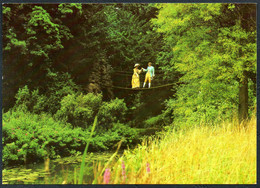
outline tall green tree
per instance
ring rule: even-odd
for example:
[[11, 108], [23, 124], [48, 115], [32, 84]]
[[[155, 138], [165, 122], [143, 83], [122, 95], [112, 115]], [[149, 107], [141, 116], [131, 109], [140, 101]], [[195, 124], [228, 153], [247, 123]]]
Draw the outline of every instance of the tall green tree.
[[[248, 96], [250, 103], [250, 108], [256, 104], [252, 102], [251, 97], [255, 102], [256, 54], [256, 6], [252, 4], [158, 4], [156, 7], [160, 9], [158, 16], [153, 22], [157, 32], [162, 33], [164, 37], [165, 45], [170, 47], [168, 53], [172, 55], [170, 61], [161, 61], [161, 67], [168, 70], [168, 74], [178, 72], [183, 75], [179, 81], [183, 83], [178, 89], [174, 99], [171, 103], [171, 107], [173, 111], [175, 122], [183, 121], [187, 123], [210, 122], [217, 120], [216, 117], [230, 118], [238, 110], [239, 119], [242, 120], [248, 118]], [[247, 95], [251, 92], [251, 96]]]
[[[152, 81], [154, 86], [161, 84], [163, 79], [159, 77], [157, 64], [155, 64], [157, 55], [163, 48], [163, 41], [162, 34], [153, 31], [153, 26], [150, 19], [156, 18], [158, 9], [151, 4], [114, 4], [114, 5], [106, 7], [105, 13], [108, 21], [107, 31], [109, 43], [109, 47], [107, 48], [108, 60], [110, 62], [113, 71], [122, 71], [122, 73], [116, 73], [112, 74], [113, 78], [113, 85], [130, 88], [131, 86], [133, 67], [135, 63], [139, 63], [142, 67], [146, 68], [148, 62], [152, 62], [156, 69], [156, 79]], [[158, 92], [159, 91], [130, 92], [127, 90], [115, 90], [115, 95], [121, 98], [124, 98], [129, 107], [128, 116], [129, 121], [132, 120], [132, 126], [144, 126], [144, 121], [150, 117], [160, 114], [163, 108], [163, 101], [174, 93], [167, 88], [164, 88]], [[144, 79], [144, 72], [140, 76], [141, 86]]]
[[69, 72], [74, 80], [77, 84], [82, 86], [86, 92], [92, 92], [96, 93], [103, 92], [106, 99], [107, 98], [113, 98], [112, 90], [102, 85], [111, 85], [110, 70], [110, 64], [107, 59], [107, 50], [109, 42], [107, 38], [107, 25], [108, 25], [105, 13], [105, 11], [109, 5], [99, 4], [82, 4], [80, 15], [75, 11], [65, 15], [62, 19], [62, 23], [70, 29], [71, 33], [74, 37], [64, 43], [64, 48], [59, 55], [53, 54], [54, 63], [55, 69], [65, 72]]
[[[14, 102], [14, 97], [18, 90], [25, 85], [29, 85], [30, 88], [41, 87], [42, 90], [46, 89], [47, 84], [46, 82], [48, 75], [48, 70], [52, 68], [52, 60], [51, 55], [64, 48], [63, 41], [72, 38], [69, 28], [66, 25], [62, 24], [61, 17], [66, 14], [65, 10], [73, 7], [61, 7], [57, 4], [44, 5], [30, 4], [5, 4], [3, 7], [3, 80], [3, 91], [4, 89], [3, 102], [4, 108], [8, 108], [12, 106]], [[75, 3], [76, 9], [80, 9]]]
[[150, 61], [154, 62], [156, 58], [156, 53], [161, 47], [160, 35], [158, 33], [152, 32], [153, 27], [150, 20], [156, 16], [157, 9], [147, 4], [116, 4], [105, 11], [106, 16], [107, 14], [108, 24], [108, 38], [112, 47], [109, 51], [109, 60], [113, 66], [119, 69], [128, 71], [132, 68], [135, 63], [139, 63], [143, 66], [147, 66], [147, 63]]
[[[157, 98], [158, 102], [147, 108], [147, 116], [139, 113], [140, 119], [145, 120], [144, 117], [152, 116], [159, 113], [162, 101], [172, 93], [167, 91], [161, 93], [163, 97], [159, 97], [158, 92], [145, 93], [152, 96], [142, 98], [135, 93], [129, 94], [128, 90], [113, 90], [112, 85], [127, 87], [131, 87], [131, 81], [133, 65], [137, 62], [146, 68], [148, 62], [156, 62], [157, 52], [160, 52], [163, 45], [162, 34], [153, 31], [153, 27], [151, 19], [156, 17], [158, 9], [152, 5], [148, 4], [73, 4], [6, 4], [3, 9], [4, 17], [3, 23], [4, 41], [4, 107], [7, 110], [15, 104], [15, 96], [19, 89], [27, 85], [30, 91], [39, 89], [39, 94], [45, 96], [46, 110], [53, 114], [60, 108], [60, 99], [69, 94], [73, 94], [77, 91], [84, 92], [103, 93], [103, 99], [108, 100], [115, 97], [124, 98], [128, 106], [135, 108], [135, 101], [142, 100], [142, 104], [138, 110], [144, 112], [144, 110], [149, 103], [150, 98]], [[117, 69], [128, 73], [123, 75], [113, 74]]]

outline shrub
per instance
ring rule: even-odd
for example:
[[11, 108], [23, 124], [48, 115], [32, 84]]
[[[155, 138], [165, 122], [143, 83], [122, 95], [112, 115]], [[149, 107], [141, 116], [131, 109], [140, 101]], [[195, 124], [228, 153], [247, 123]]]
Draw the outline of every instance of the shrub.
[[3, 135], [2, 139], [3, 147], [3, 160], [4, 166], [13, 162], [18, 163], [29, 161], [42, 160], [47, 157], [52, 158], [74, 154], [78, 151], [82, 151], [86, 143], [90, 136], [90, 127], [87, 125], [91, 125], [96, 114], [98, 116], [98, 127], [90, 141], [90, 145], [89, 149], [93, 151], [107, 150], [124, 138], [124, 145], [134, 140], [138, 140], [138, 131], [128, 126], [121, 123], [124, 119], [127, 108], [123, 100], [117, 99], [106, 102], [102, 102], [102, 94], [96, 95], [90, 92], [86, 95], [80, 94], [70, 94], [62, 98], [60, 103], [61, 107], [53, 117], [49, 114], [43, 112], [46, 101], [45, 97], [39, 94], [37, 89], [31, 93], [26, 85], [24, 88], [20, 89], [17, 95], [17, 104], [15, 108], [3, 114]]
[[99, 131], [106, 130], [112, 128], [112, 124], [119, 121], [123, 122], [127, 109], [126, 105], [123, 99], [119, 99], [117, 98], [108, 102], [102, 102], [102, 94], [98, 94], [88, 93], [87, 95], [79, 94], [80, 95], [72, 94], [68, 95], [64, 97], [61, 101], [61, 107], [54, 116], [60, 120], [66, 121], [70, 123], [75, 127], [79, 126], [86, 128], [92, 124], [94, 119], [94, 115], [98, 115], [98, 121], [100, 128], [98, 129]]
[[31, 92], [30, 91], [28, 88], [28, 86], [27, 85], [22, 88], [19, 89], [18, 92], [15, 97], [16, 99], [16, 103], [14, 108], [18, 108], [21, 110], [23, 110], [38, 114], [42, 112], [46, 107], [46, 102], [47, 98], [43, 95], [40, 95], [38, 89]]
[[116, 123], [120, 121], [123, 122], [124, 120], [127, 109], [126, 105], [123, 99], [119, 99], [117, 98], [113, 100], [112, 100], [109, 102], [103, 102], [102, 106], [100, 108], [98, 114], [100, 127], [101, 125], [103, 129], [104, 128], [107, 129], [112, 128], [113, 123]]
[[45, 157], [55, 158], [62, 154], [64, 155], [74, 153], [76, 148], [83, 144], [88, 137], [90, 133], [84, 132], [79, 128], [75, 129], [71, 129], [71, 125], [69, 124], [55, 121], [53, 118], [46, 114], [39, 115], [21, 111], [9, 111], [3, 115], [3, 135], [2, 139], [3, 147], [3, 163], [6, 165], [13, 161], [20, 162], [30, 159], [30, 161], [42, 159]]
[[119, 134], [117, 135], [121, 135], [120, 136], [125, 138], [125, 142], [127, 142], [128, 143], [133, 141], [134, 140], [138, 140], [139, 136], [139, 132], [138, 129], [129, 127], [129, 126], [124, 124], [118, 123], [114, 123], [112, 129], [110, 130]]
[[164, 114], [159, 114], [158, 116], [152, 117], [144, 121], [144, 124], [145, 128], [155, 127], [158, 128], [163, 126], [164, 124], [165, 126], [164, 119]]
[[47, 97], [47, 111], [52, 114], [54, 114], [61, 108], [61, 104], [60, 103], [62, 98], [70, 94], [75, 94], [80, 90], [79, 86], [76, 85], [72, 79], [69, 73], [63, 73], [53, 72], [49, 70], [48, 71], [47, 78], [49, 79], [45, 82], [49, 84], [47, 86], [46, 84], [45, 94]]
[[129, 127], [129, 126], [124, 124], [118, 123], [113, 123], [112, 128], [104, 132], [97, 135], [93, 138], [93, 142], [92, 146], [94, 150], [101, 149], [106, 150], [116, 146], [116, 145], [119, 141], [123, 140], [122, 146], [120, 147], [123, 147], [130, 143], [134, 142], [132, 141], [138, 142], [139, 140], [139, 133], [138, 129]]
[[60, 107], [61, 105], [60, 103], [62, 98], [70, 94], [75, 94], [79, 89], [77, 85], [73, 82], [69, 74], [67, 73], [57, 73], [51, 72], [49, 69], [47, 76], [48, 80], [45, 82], [49, 84], [48, 85], [40, 86], [45, 89], [42, 89], [42, 94], [39, 94], [39, 89], [37, 89], [30, 91], [27, 85], [25, 85], [22, 89], [21, 87], [15, 97], [16, 99], [16, 103], [14, 107], [17, 109], [28, 111], [32, 113], [34, 113], [39, 114], [43, 112], [47, 112], [53, 114], [55, 114]]
[[[50, 158], [56, 158], [62, 156], [72, 155], [76, 153], [81, 153], [78, 151], [83, 151], [84, 147], [90, 136], [90, 127], [87, 129], [77, 128], [73, 128], [71, 124], [55, 120], [48, 114], [43, 114], [38, 115], [23, 111], [15, 111], [13, 110], [3, 114], [3, 135], [2, 139], [3, 149], [3, 155], [2, 160], [4, 165], [7, 165], [21, 163], [28, 161], [35, 161], [42, 160], [47, 157]], [[95, 131], [90, 141], [89, 151], [95, 151], [108, 150], [121, 140], [124, 139], [123, 145], [125, 146], [130, 142], [139, 140], [139, 135], [137, 130], [121, 123], [113, 123], [112, 128], [105, 132], [99, 133]], [[99, 129], [99, 121], [96, 128]]]
[[88, 93], [87, 95], [79, 94], [81, 95], [71, 94], [70, 94], [62, 98], [61, 103], [61, 107], [57, 112], [55, 116], [56, 118], [64, 120], [70, 123], [75, 127], [78, 126], [82, 127], [86, 127], [92, 123], [93, 123], [94, 117], [97, 113], [102, 103], [102, 95], [100, 94], [96, 95], [92, 93]]

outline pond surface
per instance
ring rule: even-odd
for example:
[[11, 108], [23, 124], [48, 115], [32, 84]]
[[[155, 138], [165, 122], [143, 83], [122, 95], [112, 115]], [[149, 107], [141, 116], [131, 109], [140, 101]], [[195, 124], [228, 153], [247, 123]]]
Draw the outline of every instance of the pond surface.
[[[83, 156], [75, 156], [71, 157], [66, 157], [58, 159], [51, 160], [48, 171], [45, 170], [45, 166], [44, 162], [40, 163], [35, 163], [6, 168], [2, 170], [2, 184], [75, 184], [75, 179], [79, 180], [78, 179], [82, 157]], [[85, 184], [92, 184], [94, 177], [93, 168], [94, 164], [100, 163], [104, 163], [109, 160], [109, 159], [115, 152], [97, 152], [95, 153], [88, 153], [86, 158], [84, 175], [83, 182]], [[146, 128], [142, 135], [153, 135], [157, 131], [161, 129], [157, 128]], [[118, 152], [118, 156], [123, 155], [123, 150], [120, 149]]]
[[[2, 183], [5, 184], [73, 184], [76, 178], [78, 179], [82, 157], [83, 156], [76, 156], [72, 157], [68, 157], [52, 160], [50, 161], [49, 172], [45, 170], [45, 163], [36, 163], [25, 165], [18, 166], [10, 168], [3, 169], [2, 174]], [[106, 152], [102, 153], [94, 153], [91, 155], [87, 155], [85, 165], [86, 165], [84, 174], [83, 183], [91, 184], [94, 178], [93, 169], [94, 164], [100, 163], [104, 163], [114, 154], [111, 152]], [[118, 154], [120, 155], [123, 153], [121, 152]]]

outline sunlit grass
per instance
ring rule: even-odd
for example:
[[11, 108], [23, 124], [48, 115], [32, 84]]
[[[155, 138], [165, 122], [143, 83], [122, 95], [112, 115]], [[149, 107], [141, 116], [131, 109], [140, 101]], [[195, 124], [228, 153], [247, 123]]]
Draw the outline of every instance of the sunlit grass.
[[[246, 125], [241, 125], [229, 123], [225, 123], [216, 127], [204, 126], [200, 126], [192, 128], [190, 130], [167, 133], [160, 139], [155, 137], [150, 137], [134, 150], [125, 151], [123, 156], [115, 162], [107, 166], [110, 170], [110, 184], [199, 184], [256, 184], [256, 118], [252, 118]], [[102, 172], [99, 178], [96, 177], [97, 183], [103, 183]], [[122, 174], [122, 161], [125, 166], [125, 178]], [[99, 166], [98, 171], [104, 168]], [[149, 170], [146, 168], [149, 164]]]

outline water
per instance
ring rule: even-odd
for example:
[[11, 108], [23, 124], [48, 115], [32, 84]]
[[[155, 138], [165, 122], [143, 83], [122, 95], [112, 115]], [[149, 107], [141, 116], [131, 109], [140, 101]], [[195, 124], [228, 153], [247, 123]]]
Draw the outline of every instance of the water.
[[[44, 163], [36, 163], [25, 165], [18, 166], [11, 168], [7, 168], [3, 170], [2, 183], [5, 184], [73, 184], [75, 179], [75, 174], [77, 180], [78, 178], [82, 157], [83, 156], [75, 156], [73, 157], [67, 157], [54, 160], [50, 161], [49, 169], [50, 170], [46, 171]], [[94, 178], [93, 168], [94, 164], [100, 163], [104, 163], [114, 154], [110, 152], [105, 152], [103, 153], [93, 153], [91, 157], [90, 154], [86, 159], [86, 166], [84, 174], [83, 183], [87, 184], [91, 184]]]
[[[5, 184], [74, 184], [75, 176], [76, 173], [76, 179], [78, 179], [82, 157], [83, 156], [75, 156], [73, 157], [66, 157], [58, 159], [52, 160], [50, 162], [49, 169], [50, 170], [46, 171], [44, 162], [40, 163], [35, 163], [6, 168], [2, 172], [2, 183]], [[104, 163], [115, 153], [113, 152], [98, 152], [91, 155], [87, 154], [86, 161], [85, 166], [86, 164], [83, 181], [84, 184], [92, 184], [94, 177], [93, 169], [93, 165], [99, 163], [99, 162]], [[142, 135], [153, 135], [157, 131], [161, 129], [157, 128], [146, 128]], [[120, 149], [118, 153], [119, 157], [124, 151]]]

